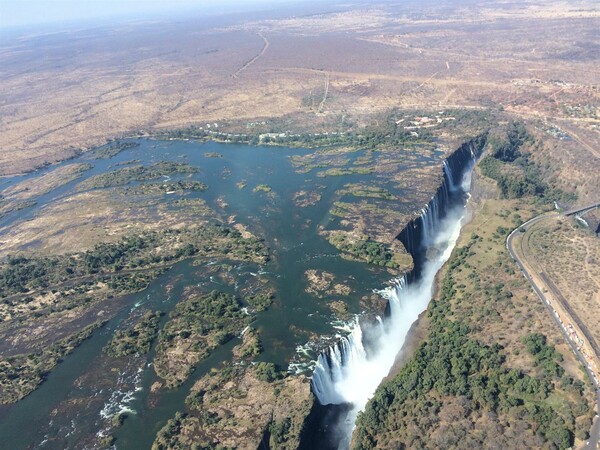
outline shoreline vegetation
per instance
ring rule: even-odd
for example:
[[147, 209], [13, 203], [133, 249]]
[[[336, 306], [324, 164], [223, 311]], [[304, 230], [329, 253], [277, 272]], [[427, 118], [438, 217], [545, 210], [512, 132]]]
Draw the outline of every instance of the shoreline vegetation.
[[[108, 159], [126, 150], [138, 147], [139, 143], [127, 142], [132, 139], [143, 138], [157, 140], [195, 140], [203, 142], [210, 141], [227, 144], [235, 144], [285, 146], [293, 148], [302, 148], [351, 147], [373, 149], [383, 145], [401, 145], [411, 142], [426, 141], [436, 136], [431, 132], [440, 129], [455, 131], [463, 127], [481, 130], [487, 127], [487, 122], [495, 118], [497, 111], [491, 108], [484, 108], [473, 110], [446, 108], [444, 112], [446, 117], [439, 118], [435, 125], [403, 127], [394, 126], [392, 118], [404, 114], [404, 120], [408, 122], [412, 119], [435, 115], [439, 108], [431, 110], [395, 109], [372, 117], [372, 125], [363, 126], [360, 133], [351, 130], [356, 126], [348, 123], [343, 131], [289, 131], [289, 121], [263, 126], [264, 130], [251, 133], [245, 133], [233, 131], [218, 131], [194, 124], [188, 127], [165, 130], [132, 130], [126, 133], [106, 139], [103, 144], [75, 150], [72, 155], [52, 163], [47, 162], [18, 174], [4, 175], [0, 178], [8, 178], [33, 173], [46, 168], [80, 158], [91, 160]], [[221, 158], [219, 152], [207, 152], [204, 156], [208, 158]], [[224, 128], [238, 129], [241, 125], [235, 121], [225, 125]], [[471, 131], [462, 135], [461, 139], [471, 134], [476, 134], [480, 131]], [[366, 163], [358, 159], [356, 165]], [[383, 127], [378, 124], [384, 122]]]
[[105, 321], [99, 321], [87, 326], [80, 331], [49, 346], [37, 352], [0, 358], [0, 405], [14, 403], [24, 398], [38, 387], [52, 370], [58, 364], [81, 344], [90, 337], [94, 331], [104, 325]]
[[[409, 142], [427, 141], [435, 137], [435, 133], [441, 129], [453, 130], [471, 128], [469, 134], [488, 127], [489, 120], [498, 113], [492, 108], [473, 110], [447, 108], [440, 113], [438, 109], [432, 110], [422, 110], [393, 108], [382, 113], [375, 114], [366, 126], [346, 125], [344, 131], [334, 130], [315, 132], [291, 130], [289, 121], [266, 124], [252, 133], [226, 131], [227, 128], [239, 128], [240, 124], [233, 123], [221, 125], [222, 131], [197, 125], [172, 130], [158, 131], [140, 131], [132, 134], [131, 138], [145, 137], [157, 139], [188, 140], [213, 140], [223, 143], [258, 145], [277, 145], [298, 148], [350, 147], [375, 149], [382, 146], [400, 146]], [[434, 120], [427, 116], [435, 116]]]

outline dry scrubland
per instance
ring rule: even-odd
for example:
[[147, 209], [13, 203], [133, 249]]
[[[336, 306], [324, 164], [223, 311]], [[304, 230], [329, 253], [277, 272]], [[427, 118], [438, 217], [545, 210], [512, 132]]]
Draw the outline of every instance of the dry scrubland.
[[329, 130], [344, 127], [343, 123], [367, 122], [373, 113], [393, 107], [446, 108], [452, 106], [467, 108], [502, 107], [518, 116], [538, 118], [574, 131], [589, 149], [598, 148], [598, 75], [594, 68], [598, 45], [597, 26], [600, 13], [594, 1], [529, 3], [477, 2], [463, 6], [436, 2], [344, 7], [330, 13], [316, 10], [311, 14], [230, 24], [224, 20], [125, 24], [116, 27], [32, 35], [6, 41], [0, 50], [0, 135], [2, 139], [0, 173], [7, 175], [21, 172], [73, 155], [108, 138], [132, 133], [216, 122], [222, 127], [246, 131], [247, 123], [266, 122], [265, 130]]
[[529, 249], [538, 264], [559, 289], [579, 318], [583, 318], [589, 331], [596, 342], [600, 342], [600, 316], [598, 312], [600, 305], [600, 240], [589, 230], [572, 218], [552, 217], [534, 227], [529, 238]]

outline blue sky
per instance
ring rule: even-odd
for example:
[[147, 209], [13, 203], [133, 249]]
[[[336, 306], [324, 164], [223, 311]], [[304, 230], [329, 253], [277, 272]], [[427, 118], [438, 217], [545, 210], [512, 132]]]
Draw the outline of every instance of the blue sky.
[[0, 0], [0, 27], [28, 26], [33, 25], [83, 21], [87, 22], [102, 21], [115, 17], [153, 18], [161, 15], [182, 13], [187, 11], [208, 12], [214, 13], [236, 11], [245, 11], [277, 4], [291, 3], [290, 0], [146, 0]]

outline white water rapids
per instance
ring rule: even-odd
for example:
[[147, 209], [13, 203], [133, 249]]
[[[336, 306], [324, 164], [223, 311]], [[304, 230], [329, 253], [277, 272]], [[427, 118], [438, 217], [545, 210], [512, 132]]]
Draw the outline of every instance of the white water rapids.
[[[353, 331], [337, 345], [331, 347], [319, 356], [314, 372], [312, 382], [313, 391], [322, 405], [335, 404], [351, 404], [352, 408], [337, 426], [340, 434], [344, 436], [338, 448], [343, 449], [348, 448], [358, 412], [363, 410], [381, 382], [389, 373], [405, 341], [411, 326], [426, 308], [433, 295], [434, 280], [437, 273], [450, 256], [458, 238], [465, 216], [465, 205], [460, 203], [450, 209], [442, 220], [436, 221], [436, 215], [430, 213], [438, 207], [435, 200], [429, 209], [424, 210], [422, 218], [424, 231], [422, 239], [431, 256], [423, 265], [420, 278], [408, 284], [404, 278], [397, 281], [396, 285], [378, 293], [389, 300], [390, 315], [378, 324], [379, 332], [368, 333], [375, 336], [375, 342], [370, 342], [368, 352], [363, 345], [363, 331], [357, 320]], [[449, 185], [451, 191], [469, 192], [471, 179], [471, 166], [466, 170], [462, 186]]]

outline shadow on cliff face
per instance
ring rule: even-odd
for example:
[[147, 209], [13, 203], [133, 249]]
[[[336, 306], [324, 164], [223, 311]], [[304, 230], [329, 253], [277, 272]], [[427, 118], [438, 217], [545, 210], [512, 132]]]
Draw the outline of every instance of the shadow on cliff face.
[[339, 426], [339, 422], [344, 419], [352, 408], [352, 405], [329, 405], [323, 406], [315, 399], [312, 410], [306, 420], [305, 425], [301, 434], [299, 450], [338, 450], [340, 442], [345, 438], [344, 428]]

